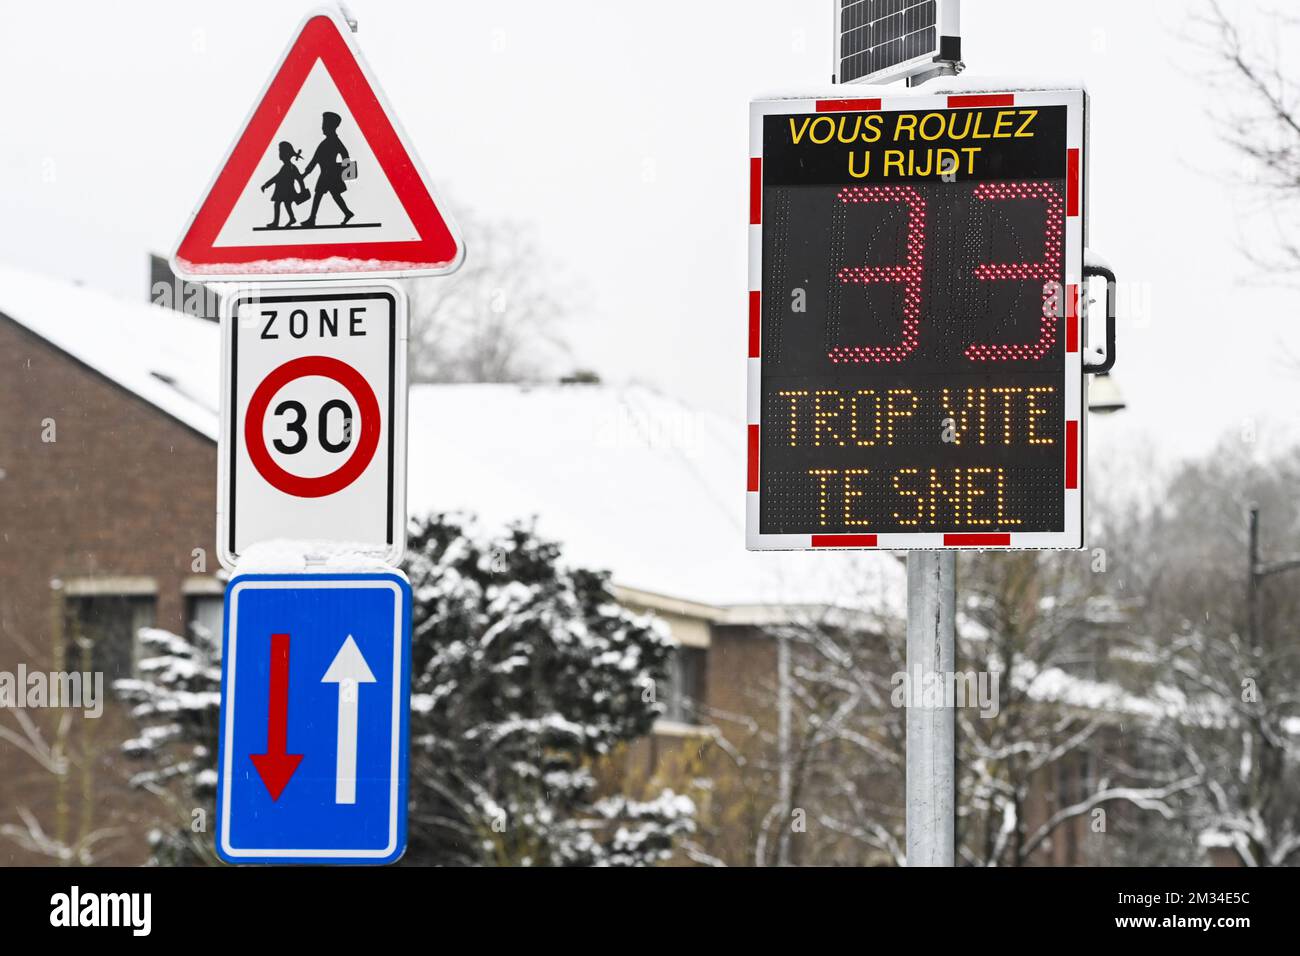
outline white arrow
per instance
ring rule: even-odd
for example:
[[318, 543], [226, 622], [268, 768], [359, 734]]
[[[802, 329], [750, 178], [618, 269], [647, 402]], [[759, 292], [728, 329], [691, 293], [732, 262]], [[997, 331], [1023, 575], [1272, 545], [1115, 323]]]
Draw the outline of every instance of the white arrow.
[[377, 682], [353, 638], [350, 634], [339, 650], [321, 681], [338, 683], [338, 711], [335, 803], [340, 804], [355, 804], [356, 798], [357, 733], [358, 721], [358, 684]]

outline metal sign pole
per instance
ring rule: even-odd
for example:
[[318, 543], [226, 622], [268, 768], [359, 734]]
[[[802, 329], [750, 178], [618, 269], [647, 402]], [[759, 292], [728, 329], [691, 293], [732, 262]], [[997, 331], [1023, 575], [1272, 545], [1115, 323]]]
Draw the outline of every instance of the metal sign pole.
[[909, 686], [906, 719], [906, 846], [907, 866], [953, 866], [955, 862], [955, 708], [940, 690], [938, 706], [922, 706], [926, 687], [944, 688], [944, 678], [955, 670], [956, 552], [909, 551], [907, 557], [908, 603], [906, 662]]

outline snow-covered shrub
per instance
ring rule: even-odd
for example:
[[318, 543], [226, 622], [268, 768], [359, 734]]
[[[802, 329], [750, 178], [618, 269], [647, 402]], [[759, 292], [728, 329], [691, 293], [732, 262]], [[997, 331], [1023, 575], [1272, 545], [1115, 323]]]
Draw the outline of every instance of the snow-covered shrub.
[[667, 856], [674, 836], [690, 829], [694, 807], [688, 798], [666, 791], [655, 800], [635, 802], [599, 793], [591, 768], [617, 745], [648, 733], [659, 711], [654, 688], [663, 684], [673, 645], [661, 626], [616, 604], [606, 574], [562, 566], [559, 547], [520, 525], [496, 540], [483, 540], [454, 518], [436, 517], [412, 527], [407, 568], [414, 591], [412, 754], [412, 793], [409, 861], [504, 864], [643, 864]]
[[123, 751], [146, 766], [132, 777], [132, 784], [157, 794], [176, 814], [179, 824], [174, 828], [154, 828], [149, 835], [154, 863], [168, 865], [216, 861], [211, 838], [217, 775], [221, 665], [221, 637], [196, 627], [194, 637], [185, 638], [160, 629], [143, 628], [138, 636], [144, 657], [136, 667], [140, 677], [115, 681], [117, 694], [134, 705], [131, 713], [141, 725], [139, 735], [123, 743]]

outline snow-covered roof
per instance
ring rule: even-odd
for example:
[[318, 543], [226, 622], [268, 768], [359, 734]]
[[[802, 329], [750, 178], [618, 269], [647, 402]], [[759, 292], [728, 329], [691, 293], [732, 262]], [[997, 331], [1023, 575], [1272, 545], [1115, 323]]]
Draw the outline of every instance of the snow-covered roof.
[[147, 303], [132, 302], [52, 278], [37, 276], [0, 265], [0, 314], [6, 316], [215, 442], [218, 426], [220, 344], [216, 324]]
[[[727, 621], [771, 620], [773, 608], [867, 605], [896, 610], [904, 592], [900, 564], [887, 554], [746, 552], [744, 545], [745, 426], [640, 386], [576, 385], [422, 385], [411, 388], [409, 407], [408, 504], [410, 512], [469, 511], [490, 527], [536, 515], [540, 532], [561, 542], [569, 562], [611, 570], [616, 583], [641, 594], [730, 610]], [[123, 301], [98, 292], [0, 267], [0, 312], [212, 440], [218, 431], [220, 330], [213, 323], [147, 304]]]
[[[1028, 660], [1020, 662], [1014, 673], [1014, 684], [1035, 701], [1107, 715], [1116, 720], [1132, 717], [1156, 721], [1174, 720], [1205, 727], [1223, 726], [1232, 719], [1232, 706], [1222, 699], [1208, 694], [1191, 701], [1177, 686], [1158, 681], [1152, 684], [1145, 695], [1131, 692], [1112, 681], [1090, 679], [1071, 674], [1057, 667], [1040, 668]], [[1288, 735], [1300, 737], [1300, 718], [1289, 717], [1282, 720], [1282, 728]]]
[[1184, 696], [1174, 688], [1160, 684], [1154, 685], [1148, 697], [1127, 691], [1114, 682], [1095, 680], [1070, 674], [1057, 667], [1039, 668], [1030, 661], [1022, 661], [1015, 673], [1013, 682], [1026, 692], [1031, 699], [1097, 713], [1107, 713], [1116, 718], [1137, 717], [1158, 720], [1187, 716], [1187, 702]]

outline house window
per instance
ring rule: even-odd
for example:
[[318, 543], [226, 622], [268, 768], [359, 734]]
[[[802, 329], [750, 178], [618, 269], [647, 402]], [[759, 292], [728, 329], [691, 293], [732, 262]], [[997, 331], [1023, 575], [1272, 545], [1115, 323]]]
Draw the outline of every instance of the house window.
[[156, 599], [151, 595], [94, 594], [65, 597], [65, 627], [66, 649], [65, 667], [70, 670], [102, 672], [107, 685], [117, 679], [133, 676], [136, 659], [137, 635], [140, 628], [154, 625]]
[[706, 657], [707, 651], [701, 648], [680, 647], [673, 653], [668, 670], [668, 685], [662, 698], [665, 708], [662, 719], [676, 723], [693, 725], [700, 723], [700, 710], [703, 699]]
[[213, 641], [220, 642], [223, 631], [224, 599], [221, 594], [214, 595], [190, 595], [187, 600], [187, 630], [191, 638], [196, 637], [196, 632], [201, 630]]

